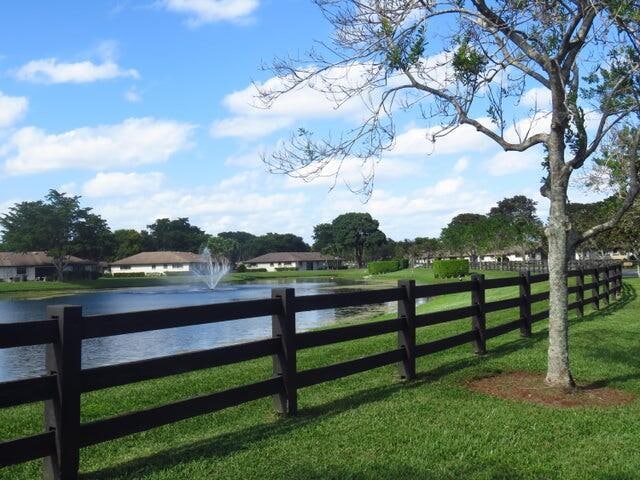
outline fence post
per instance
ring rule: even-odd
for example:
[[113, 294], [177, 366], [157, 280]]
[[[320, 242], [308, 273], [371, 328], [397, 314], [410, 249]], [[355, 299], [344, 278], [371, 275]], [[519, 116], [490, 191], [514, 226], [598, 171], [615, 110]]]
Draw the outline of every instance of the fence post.
[[398, 333], [398, 347], [405, 349], [405, 356], [402, 361], [398, 364], [400, 376], [405, 380], [409, 380], [415, 378], [416, 364], [415, 350], [416, 336], [415, 318], [416, 312], [415, 280], [398, 280], [398, 286], [403, 289], [403, 298], [397, 302], [397, 313], [402, 325]]
[[47, 315], [48, 319], [57, 321], [59, 338], [57, 343], [47, 345], [46, 354], [46, 368], [49, 375], [55, 374], [57, 381], [57, 394], [52, 399], [45, 401], [44, 415], [45, 429], [55, 431], [56, 453], [44, 459], [44, 478], [48, 480], [73, 480], [78, 479], [80, 439], [80, 390], [82, 326], [82, 306], [56, 305], [47, 307]]
[[576, 294], [576, 301], [579, 302], [577, 311], [578, 317], [582, 318], [584, 315], [584, 269], [580, 267], [578, 276], [576, 278], [576, 284], [578, 288]]
[[472, 318], [472, 330], [475, 334], [475, 338], [474, 343], [475, 353], [481, 355], [486, 353], [486, 340], [485, 336], [486, 326], [486, 316], [484, 311], [485, 299], [485, 288], [484, 284], [485, 276], [484, 274], [473, 274], [471, 277], [471, 281], [473, 282], [471, 290], [471, 305], [477, 307], [477, 313]]
[[604, 296], [605, 304], [608, 306], [610, 303], [610, 268], [611, 267], [607, 266], [604, 269], [604, 290], [605, 298]]
[[291, 288], [277, 288], [272, 290], [272, 298], [280, 299], [283, 310], [281, 314], [272, 315], [272, 337], [280, 338], [282, 347], [278, 353], [272, 356], [273, 366], [273, 373], [275, 377], [282, 377], [283, 383], [283, 390], [273, 396], [274, 407], [278, 413], [293, 415], [297, 414], [296, 343], [295, 289]]
[[599, 272], [598, 267], [595, 267], [592, 272], [591, 279], [594, 284], [592, 288], [592, 295], [593, 307], [598, 311], [600, 307], [599, 292]]
[[531, 337], [531, 304], [530, 297], [531, 293], [530, 274], [530, 270], [525, 272], [520, 272], [520, 286], [519, 290], [520, 296], [520, 316], [522, 323], [520, 330], [522, 337]]

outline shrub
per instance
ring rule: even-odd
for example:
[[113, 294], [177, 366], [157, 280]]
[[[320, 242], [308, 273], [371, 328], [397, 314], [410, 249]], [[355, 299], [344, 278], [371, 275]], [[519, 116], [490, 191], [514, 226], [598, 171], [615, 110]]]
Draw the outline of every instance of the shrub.
[[449, 278], [465, 276], [469, 275], [470, 272], [469, 261], [465, 260], [451, 259], [453, 260], [434, 260], [433, 263], [434, 278]]
[[383, 261], [373, 261], [368, 263], [367, 267], [370, 274], [377, 274], [393, 272], [400, 270], [401, 266], [399, 260], [387, 260]]
[[241, 264], [237, 266], [236, 271], [238, 273], [244, 273], [248, 270], [247, 269], [246, 265], [242, 264]]
[[246, 270], [248, 272], [266, 272], [269, 271], [265, 268], [251, 268]]
[[144, 272], [116, 272], [111, 275], [114, 277], [120, 278], [124, 278], [145, 277], [146, 276]]
[[399, 264], [399, 269], [408, 269], [409, 267], [409, 260], [405, 258], [403, 258], [397, 260]]
[[294, 267], [277, 267], [274, 269], [278, 272], [285, 272], [292, 271], [296, 271], [298, 270]]

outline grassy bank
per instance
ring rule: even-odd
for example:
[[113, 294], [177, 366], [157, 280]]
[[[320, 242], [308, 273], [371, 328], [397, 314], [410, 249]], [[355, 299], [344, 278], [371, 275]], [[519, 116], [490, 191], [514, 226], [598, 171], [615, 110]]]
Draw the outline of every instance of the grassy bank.
[[[20, 282], [0, 282], [0, 297], [23, 298], [38, 297], [44, 294], [49, 296], [79, 291], [141, 287], [148, 287], [185, 284], [191, 283], [195, 280], [190, 276], [150, 276], [148, 277], [123, 277], [101, 278], [96, 280], [59, 282], [38, 282], [34, 281]], [[382, 275], [370, 276], [366, 269], [350, 269], [348, 270], [332, 270], [273, 272], [260, 272], [230, 273], [224, 277], [223, 282], [239, 282], [269, 280], [282, 280], [309, 279], [313, 278], [352, 281], [365, 281], [369, 283], [389, 283], [401, 278], [406, 279], [415, 279], [420, 283], [430, 283], [434, 281], [432, 269], [409, 269]]]
[[[407, 383], [399, 381], [395, 367], [390, 366], [301, 390], [299, 399], [300, 413], [295, 419], [274, 415], [269, 398], [82, 450], [81, 467], [85, 479], [200, 479], [253, 478], [368, 479], [388, 478], [451, 479], [463, 478], [482, 479], [636, 479], [640, 464], [637, 446], [640, 442], [640, 401], [616, 408], [563, 410], [498, 399], [469, 391], [463, 384], [468, 379], [501, 371], [522, 370], [544, 373], [546, 360], [546, 323], [535, 324], [533, 338], [521, 339], [516, 332], [488, 341], [489, 354], [481, 358], [472, 354], [469, 345], [418, 359], [418, 379]], [[638, 298], [639, 280], [626, 281], [623, 299], [598, 312], [588, 311], [584, 319], [572, 319], [571, 339], [574, 374], [581, 383], [601, 383], [640, 395]], [[272, 374], [269, 358], [83, 395], [83, 421], [93, 420], [267, 378]], [[301, 351], [298, 363], [301, 370], [395, 348], [394, 334]], [[0, 411], [0, 440], [41, 431], [42, 407], [38, 404]], [[419, 343], [467, 330], [468, 320], [419, 329]], [[0, 471], [0, 479], [38, 479], [41, 462], [34, 462]], [[468, 305], [468, 294], [457, 294], [435, 299], [420, 307], [421, 312]], [[488, 327], [515, 318], [514, 310], [489, 315]], [[514, 287], [489, 291], [488, 300], [514, 296]]]

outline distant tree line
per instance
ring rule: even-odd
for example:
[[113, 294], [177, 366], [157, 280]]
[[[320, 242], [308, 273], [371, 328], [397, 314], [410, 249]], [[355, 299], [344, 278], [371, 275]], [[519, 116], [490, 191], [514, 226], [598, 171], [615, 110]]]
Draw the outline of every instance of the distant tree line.
[[[1, 236], [0, 251], [45, 251], [52, 257], [60, 278], [69, 254], [97, 261], [113, 261], [145, 251], [181, 251], [200, 252], [206, 245], [214, 256], [226, 257], [233, 265], [267, 253], [279, 251], [298, 252], [316, 251], [339, 257], [360, 267], [373, 260], [406, 258], [413, 265], [420, 259], [428, 260], [445, 256], [468, 256], [474, 260], [487, 254], [516, 253], [521, 255], [547, 249], [543, 225], [536, 213], [536, 203], [522, 194], [503, 199], [486, 214], [464, 213], [456, 215], [442, 231], [439, 237], [419, 237], [395, 241], [380, 230], [379, 222], [368, 213], [350, 212], [338, 216], [329, 223], [320, 223], [314, 227], [312, 247], [300, 237], [291, 233], [270, 233], [258, 235], [242, 231], [225, 231], [213, 236], [191, 223], [188, 218], [158, 219], [143, 230], [121, 229], [111, 231], [106, 221], [89, 208], [80, 206], [80, 196], [70, 196], [52, 189], [43, 200], [23, 202], [14, 205], [0, 219]], [[640, 206], [636, 205], [617, 227], [605, 235], [595, 236], [581, 245], [578, 254], [589, 252], [604, 252], [618, 248], [640, 257]], [[600, 202], [569, 205], [570, 220], [581, 230], [585, 230], [609, 217], [619, 206], [620, 199], [615, 195]]]

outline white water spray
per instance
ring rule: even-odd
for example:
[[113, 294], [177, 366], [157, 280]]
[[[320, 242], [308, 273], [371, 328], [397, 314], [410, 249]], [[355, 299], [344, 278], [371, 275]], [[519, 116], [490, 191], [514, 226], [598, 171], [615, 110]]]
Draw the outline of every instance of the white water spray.
[[226, 274], [230, 271], [230, 266], [228, 260], [223, 257], [213, 257], [208, 247], [206, 247], [202, 250], [201, 255], [203, 262], [200, 264], [195, 266], [193, 271], [198, 280], [207, 285], [210, 290], [213, 290], [224, 276]]

